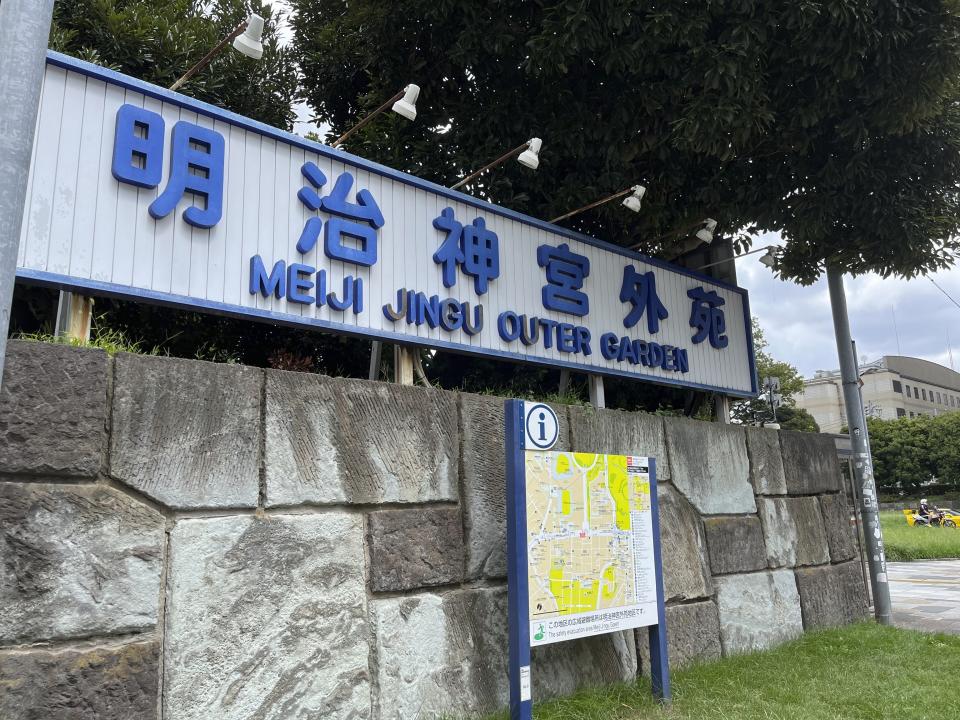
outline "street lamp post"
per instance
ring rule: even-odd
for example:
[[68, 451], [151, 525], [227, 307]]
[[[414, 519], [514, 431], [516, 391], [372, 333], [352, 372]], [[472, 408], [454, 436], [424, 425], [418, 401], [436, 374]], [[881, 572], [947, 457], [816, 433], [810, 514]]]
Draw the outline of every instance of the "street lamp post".
[[891, 607], [884, 546], [878, 511], [878, 504], [865, 413], [861, 402], [858, 382], [857, 363], [852, 343], [842, 272], [835, 267], [827, 265], [827, 277], [841, 373], [844, 401], [853, 454], [854, 482], [859, 489], [860, 503], [860, 513], [869, 563], [871, 588], [874, 600], [874, 612], [877, 621], [882, 624], [891, 624]]
[[3, 180], [0, 184], [0, 379], [3, 372], [20, 237], [32, 151], [54, 0], [1, 0], [0, 5], [0, 97], [3, 101], [0, 105], [0, 176]]

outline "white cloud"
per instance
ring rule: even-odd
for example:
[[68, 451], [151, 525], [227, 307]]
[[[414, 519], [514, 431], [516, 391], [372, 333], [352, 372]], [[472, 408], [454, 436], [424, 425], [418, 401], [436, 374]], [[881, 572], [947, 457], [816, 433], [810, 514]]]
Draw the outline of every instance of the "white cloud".
[[[960, 342], [960, 310], [925, 277], [909, 280], [867, 274], [856, 278], [846, 277], [845, 284], [851, 329], [860, 356], [873, 360], [883, 355], [901, 354], [919, 357], [950, 366], [950, 342]], [[739, 283], [750, 292], [751, 312], [758, 317], [770, 344], [769, 351], [774, 357], [792, 363], [807, 377], [817, 369], [831, 369], [839, 367], [828, 292], [825, 277], [809, 288], [778, 280], [758, 261], [759, 255], [753, 255], [737, 261]], [[950, 295], [960, 302], [960, 268], [932, 274], [933, 279]], [[755, 247], [779, 240], [775, 237], [765, 236], [757, 240]], [[960, 361], [960, 346], [955, 358]]]

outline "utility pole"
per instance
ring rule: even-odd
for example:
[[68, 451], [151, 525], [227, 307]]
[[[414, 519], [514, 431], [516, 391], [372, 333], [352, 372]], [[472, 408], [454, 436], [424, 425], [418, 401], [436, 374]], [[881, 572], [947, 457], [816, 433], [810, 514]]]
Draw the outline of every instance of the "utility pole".
[[0, 99], [0, 177], [4, 179], [0, 184], [0, 379], [2, 374], [6, 351], [18, 251], [35, 130], [54, 0], [1, 0], [0, 5]]
[[878, 505], [866, 419], [860, 396], [857, 360], [852, 342], [842, 272], [828, 264], [827, 277], [840, 366], [844, 400], [853, 455], [854, 482], [859, 490], [860, 502], [859, 508], [869, 562], [870, 578], [876, 620], [881, 624], [889, 625], [891, 621], [891, 608], [884, 547], [878, 512]]

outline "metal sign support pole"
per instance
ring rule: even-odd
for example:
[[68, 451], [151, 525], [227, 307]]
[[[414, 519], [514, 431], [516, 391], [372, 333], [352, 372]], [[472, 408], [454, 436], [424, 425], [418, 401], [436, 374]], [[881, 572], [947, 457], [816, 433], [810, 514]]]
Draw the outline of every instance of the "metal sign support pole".
[[35, 129], [45, 66], [45, 58], [52, 15], [54, 0], [3, 0], [0, 4], [0, 97], [3, 101], [0, 105], [0, 180], [0, 378], [3, 370], [16, 272], [17, 259]]
[[653, 695], [663, 702], [670, 703], [671, 697], [667, 640], [665, 598], [662, 567], [660, 522], [659, 515], [656, 463], [655, 458], [649, 458], [650, 499], [651, 507], [654, 563], [656, 570], [656, 588], [657, 608], [659, 623], [649, 626], [648, 635], [651, 664], [651, 682]]
[[509, 593], [508, 602], [510, 712], [510, 720], [532, 720], [532, 702], [530, 669], [531, 661], [526, 536], [526, 500], [524, 402], [517, 400], [506, 400], [504, 408], [505, 414], [506, 478], [507, 482], [507, 549]]
[[861, 401], [858, 382], [857, 362], [852, 344], [842, 272], [833, 266], [827, 266], [827, 276], [842, 380], [844, 401], [853, 453], [853, 466], [855, 482], [860, 491], [860, 510], [869, 565], [875, 616], [880, 624], [891, 624], [891, 606], [882, 533], [879, 521], [877, 497], [865, 415]]

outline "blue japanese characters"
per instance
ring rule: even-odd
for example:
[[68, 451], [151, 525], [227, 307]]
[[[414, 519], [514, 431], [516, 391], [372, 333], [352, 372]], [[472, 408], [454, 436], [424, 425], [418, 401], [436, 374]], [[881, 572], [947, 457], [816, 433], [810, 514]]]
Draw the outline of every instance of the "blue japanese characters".
[[[324, 252], [329, 258], [364, 266], [373, 266], [377, 260], [377, 230], [383, 226], [385, 221], [378, 205], [369, 190], [361, 189], [356, 194], [356, 204], [346, 201], [353, 184], [353, 176], [347, 171], [339, 175], [330, 194], [323, 198], [316, 192], [326, 184], [326, 177], [314, 162], [306, 162], [300, 171], [310, 184], [301, 189], [297, 195], [301, 203], [312, 211], [322, 210], [335, 216], [327, 220], [324, 238]], [[323, 223], [320, 217], [312, 217], [307, 220], [296, 246], [300, 254], [306, 254], [316, 245]], [[359, 242], [361, 248], [357, 249], [344, 243], [344, 235]]]
[[722, 349], [728, 346], [728, 338], [724, 334], [726, 327], [724, 312], [721, 308], [726, 302], [714, 291], [707, 292], [701, 287], [688, 290], [687, 295], [693, 300], [689, 324], [698, 330], [691, 339], [696, 344], [708, 338], [711, 346], [718, 349]]
[[[658, 290], [658, 270], [624, 259], [613, 277], [591, 277], [591, 258], [572, 250], [567, 242], [542, 242], [529, 249], [528, 263], [539, 271], [539, 307], [503, 307], [504, 298], [520, 297], [509, 289], [498, 294], [493, 337], [525, 354], [549, 351], [548, 355], [592, 357], [595, 353], [611, 364], [654, 368], [670, 373], [688, 373], [691, 367], [688, 349], [657, 340], [672, 320], [670, 309]], [[345, 169], [331, 179], [313, 160], [301, 163], [294, 207], [305, 217], [298, 236], [289, 239], [300, 260], [275, 260], [271, 266], [258, 253], [249, 258], [248, 290], [250, 295], [358, 315], [365, 313], [365, 280], [380, 258], [380, 232], [388, 223], [374, 194]], [[476, 338], [484, 333], [485, 309], [492, 289], [504, 282], [498, 215], [487, 216], [482, 212], [458, 218], [454, 206], [442, 207], [427, 232], [429, 254], [412, 262], [434, 262], [442, 288], [454, 294], [447, 296], [406, 287], [397, 288], [379, 308], [385, 321]], [[184, 203], [183, 221], [197, 228], [213, 228], [223, 218], [225, 143], [220, 132], [181, 120], [170, 131], [168, 174], [165, 185], [149, 206], [149, 214], [157, 220], [168, 216]], [[120, 182], [148, 189], [159, 188], [163, 180], [166, 137], [165, 121], [159, 114], [128, 103], [117, 110], [111, 173]], [[707, 341], [711, 349], [722, 350], [729, 345], [723, 296], [702, 286], [684, 288], [689, 304], [689, 342], [693, 347]], [[615, 318], [620, 330], [603, 328], [590, 321], [592, 293], [605, 322], [610, 322], [611, 303], [619, 303]], [[423, 235], [424, 229], [412, 226], [389, 236]], [[318, 246], [329, 263], [320, 269], [305, 259], [319, 257]], [[676, 303], [676, 286], [672, 286], [669, 302]], [[679, 330], [675, 325], [668, 335], [676, 339]]]
[[619, 297], [621, 302], [629, 302], [633, 307], [623, 320], [624, 327], [633, 328], [645, 314], [646, 315], [648, 332], [652, 334], [659, 332], [660, 321], [669, 318], [668, 311], [657, 295], [655, 274], [651, 271], [639, 274], [633, 265], [627, 265], [624, 269], [622, 284]]
[[543, 306], [548, 309], [584, 317], [589, 311], [589, 299], [582, 289], [585, 278], [590, 274], [590, 263], [587, 257], [571, 252], [568, 245], [564, 243], [556, 247], [545, 245], [539, 246], [537, 250], [537, 261], [539, 266], [545, 269], [547, 283], [542, 290]]
[[[178, 121], [173, 128], [171, 141], [170, 172], [166, 187], [149, 208], [150, 215], [156, 219], [164, 218], [175, 210], [185, 195], [190, 194], [204, 202], [203, 208], [192, 205], [183, 212], [184, 221], [196, 227], [211, 228], [222, 218], [224, 174], [224, 138], [219, 132], [185, 121]], [[146, 188], [156, 188], [161, 181], [165, 135], [165, 122], [160, 114], [126, 103], [117, 111], [112, 173], [118, 181]]]

